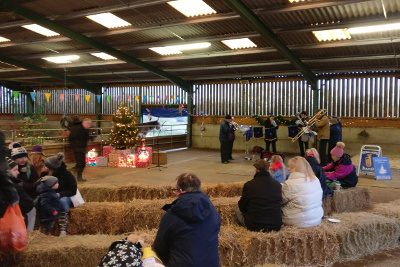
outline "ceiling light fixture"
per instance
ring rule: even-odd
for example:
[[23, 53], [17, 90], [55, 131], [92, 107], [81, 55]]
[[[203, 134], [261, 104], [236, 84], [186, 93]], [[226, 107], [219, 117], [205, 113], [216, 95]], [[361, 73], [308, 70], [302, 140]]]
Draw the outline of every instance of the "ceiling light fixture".
[[192, 17], [199, 16], [203, 15], [216, 14], [217, 12], [204, 2], [201, 0], [179, 0], [175, 1], [171, 1], [167, 3], [187, 17]]
[[335, 29], [333, 30], [328, 30], [316, 31], [312, 31], [312, 32], [318, 40], [319, 42], [328, 41], [342, 40], [351, 39], [351, 37], [347, 30], [348, 29]]
[[207, 42], [202, 42], [204, 43], [198, 43], [182, 45], [171, 46], [163, 47], [155, 47], [149, 48], [149, 49], [162, 55], [180, 54], [182, 53], [181, 50], [186, 50], [195, 49], [206, 48], [211, 46], [211, 43]]
[[290, 3], [294, 3], [303, 2], [307, 0], [289, 0]]
[[110, 29], [113, 28], [125, 27], [133, 25], [128, 22], [118, 17], [111, 13], [107, 12], [108, 13], [103, 13], [99, 14], [86, 16], [88, 18]]
[[110, 60], [117, 59], [117, 58], [108, 54], [103, 52], [98, 52], [100, 53], [91, 53], [91, 55], [92, 55], [99, 58], [106, 60]]
[[232, 49], [240, 49], [257, 47], [257, 45], [252, 42], [249, 38], [242, 38], [238, 39], [226, 40], [220, 41]]
[[11, 40], [0, 36], [0, 42], [8, 42]]
[[35, 32], [42, 35], [49, 37], [61, 35], [58, 33], [41, 26], [37, 24], [31, 24], [29, 25], [23, 25], [22, 27], [26, 28], [27, 29]]
[[370, 33], [375, 32], [385, 31], [394, 30], [399, 30], [400, 28], [400, 23], [395, 23], [391, 24], [387, 24], [370, 26], [360, 27], [349, 28], [347, 31], [352, 34]]
[[78, 55], [71, 55], [67, 56], [65, 56], [51, 57], [42, 58], [44, 59], [51, 62], [59, 64], [66, 63], [71, 63], [71, 60], [76, 60], [80, 58]]

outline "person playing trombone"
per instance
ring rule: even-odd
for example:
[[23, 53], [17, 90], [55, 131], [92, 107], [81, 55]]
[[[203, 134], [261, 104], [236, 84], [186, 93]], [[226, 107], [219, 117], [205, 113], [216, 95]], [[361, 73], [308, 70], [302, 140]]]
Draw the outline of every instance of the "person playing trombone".
[[[309, 146], [309, 140], [310, 136], [308, 132], [309, 131], [304, 131], [304, 133], [298, 139], [300, 150], [301, 156], [304, 157], [305, 155], [305, 151], [308, 150]], [[302, 111], [298, 117], [298, 119], [296, 122], [299, 128], [299, 132], [303, 130], [304, 127], [308, 127], [307, 121], [308, 121], [307, 111]]]
[[321, 113], [320, 114], [316, 119], [315, 121], [315, 125], [317, 128], [319, 144], [319, 151], [321, 163], [321, 166], [326, 166], [328, 162], [328, 157], [327, 148], [330, 136], [330, 129], [329, 120], [325, 113], [323, 109], [317, 109], [316, 112], [317, 114]]

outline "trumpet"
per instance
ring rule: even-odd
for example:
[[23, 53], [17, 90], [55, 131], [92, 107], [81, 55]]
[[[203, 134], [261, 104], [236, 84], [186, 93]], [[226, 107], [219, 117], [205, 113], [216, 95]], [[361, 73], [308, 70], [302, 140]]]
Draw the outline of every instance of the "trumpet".
[[231, 123], [230, 121], [230, 124], [231, 128], [235, 131], [239, 129], [240, 127], [237, 123], [232, 121]]
[[315, 123], [316, 120], [321, 116], [325, 114], [326, 114], [327, 110], [323, 109], [322, 109], [314, 115], [310, 120], [306, 122], [306, 126], [302, 128], [300, 132], [292, 139], [292, 142], [294, 142], [298, 140], [304, 133], [308, 133], [308, 131], [309, 131], [307, 127], [310, 126]]

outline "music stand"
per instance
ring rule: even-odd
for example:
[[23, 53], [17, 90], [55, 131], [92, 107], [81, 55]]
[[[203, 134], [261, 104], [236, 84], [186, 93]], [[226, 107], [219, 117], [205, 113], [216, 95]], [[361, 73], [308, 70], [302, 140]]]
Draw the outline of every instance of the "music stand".
[[161, 168], [166, 168], [168, 167], [162, 166], [160, 164], [160, 159], [159, 161], [160, 156], [159, 151], [159, 136], [161, 132], [161, 126], [162, 126], [166, 123], [164, 122], [160, 127], [160, 129], [158, 134], [156, 138], [157, 154], [157, 166], [149, 167], [147, 168], [150, 169], [155, 168], [159, 168], [159, 171], [161, 171]]

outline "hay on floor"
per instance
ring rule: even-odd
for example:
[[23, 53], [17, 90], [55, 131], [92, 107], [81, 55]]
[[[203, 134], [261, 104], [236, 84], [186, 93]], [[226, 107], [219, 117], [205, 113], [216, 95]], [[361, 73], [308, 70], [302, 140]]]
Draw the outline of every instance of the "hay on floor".
[[388, 249], [397, 247], [399, 245], [400, 229], [399, 223], [394, 219], [370, 213], [362, 212], [357, 213], [349, 213], [333, 214], [331, 218], [339, 219], [341, 223], [330, 223], [330, 228], [335, 232], [340, 248], [340, 259], [347, 260], [357, 258], [368, 254], [372, 254], [380, 250]]
[[386, 217], [395, 218], [400, 224], [400, 199], [397, 199], [397, 200], [387, 203], [383, 203], [375, 204], [373, 208], [373, 213], [382, 215]]

